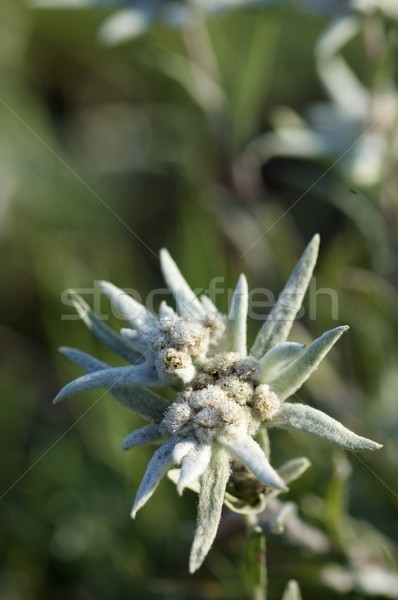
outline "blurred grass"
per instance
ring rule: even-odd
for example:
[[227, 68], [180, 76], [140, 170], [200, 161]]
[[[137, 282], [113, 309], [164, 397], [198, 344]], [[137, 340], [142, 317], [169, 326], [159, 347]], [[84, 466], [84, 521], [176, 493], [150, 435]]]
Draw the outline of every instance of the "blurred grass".
[[[200, 23], [184, 34], [159, 22], [139, 38], [113, 47], [100, 44], [97, 30], [110, 10], [33, 10], [8, 0], [0, 6], [1, 141], [0, 146], [1, 358], [1, 483], [0, 596], [6, 600], [58, 598], [95, 599], [134, 597], [142, 599], [245, 598], [236, 570], [244, 543], [242, 523], [228, 516], [204, 569], [193, 578], [187, 575], [187, 556], [194, 524], [195, 499], [188, 494], [181, 500], [167, 482], [134, 523], [127, 514], [149, 455], [145, 449], [123, 456], [119, 442], [139, 421], [109, 398], [92, 393], [53, 407], [50, 402], [59, 387], [78, 373], [56, 355], [58, 345], [71, 345], [113, 361], [77, 321], [62, 320], [61, 291], [71, 287], [91, 287], [93, 280], [108, 279], [121, 287], [135, 288], [144, 296], [161, 283], [156, 252], [167, 245], [193, 287], [206, 287], [213, 277], [225, 276], [225, 287], [232, 287], [241, 271], [247, 272], [252, 287], [266, 286], [277, 294], [310, 236], [319, 230], [322, 241], [316, 288], [331, 287], [338, 292], [338, 322], [350, 324], [350, 331], [302, 393], [302, 399], [323, 408], [357, 431], [386, 444], [380, 454], [361, 457], [385, 484], [354, 457], [348, 456], [353, 468], [349, 511], [393, 540], [397, 538], [397, 339], [397, 175], [396, 122], [381, 132], [388, 148], [381, 177], [371, 185], [353, 183], [342, 161], [331, 168], [338, 157], [332, 147], [318, 158], [285, 151], [262, 159], [246, 151], [259, 137], [272, 133], [276, 108], [286, 105], [303, 116], [312, 104], [330, 101], [320, 82], [313, 48], [332, 17], [279, 5], [227, 12], [207, 22], [207, 42]], [[332, 449], [311, 438], [280, 433], [272, 436], [275, 465], [295, 456], [308, 455], [314, 466], [292, 489], [291, 496], [300, 502], [308, 519], [329, 533], [339, 527], [337, 501], [330, 488], [333, 475]], [[386, 88], [396, 91], [396, 21], [377, 12], [359, 16], [360, 33], [351, 40], [345, 56], [375, 102], [372, 81], [380, 81], [388, 63]], [[335, 598], [337, 593], [320, 587], [320, 574], [327, 561], [351, 566], [350, 542], [340, 540], [328, 556], [307, 556], [277, 539], [268, 540], [270, 600], [279, 599], [287, 579], [297, 577], [306, 599]], [[303, 316], [291, 338], [307, 341], [333, 325], [328, 296], [318, 296], [315, 322]], [[318, 497], [327, 497], [326, 517], [320, 517]], [[366, 592], [358, 589], [343, 596], [359, 600]], [[382, 34], [368, 42], [375, 21]], [[219, 297], [220, 308], [227, 310], [226, 298]], [[250, 323], [252, 339], [259, 323]], [[386, 542], [370, 542], [374, 551]]]

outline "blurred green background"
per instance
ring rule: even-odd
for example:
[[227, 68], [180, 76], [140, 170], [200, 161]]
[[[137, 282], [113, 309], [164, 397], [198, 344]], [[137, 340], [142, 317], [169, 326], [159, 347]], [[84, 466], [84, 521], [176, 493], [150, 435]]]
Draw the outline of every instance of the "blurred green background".
[[[232, 287], [241, 271], [247, 273], [251, 287], [266, 287], [277, 294], [312, 234], [320, 232], [322, 242], [315, 287], [337, 290], [338, 314], [332, 314], [330, 294], [317, 294], [315, 313], [297, 321], [291, 339], [304, 342], [339, 324], [350, 324], [350, 330], [301, 392], [302, 399], [322, 409], [359, 433], [386, 444], [380, 453], [357, 456], [336, 454], [332, 446], [306, 436], [277, 432], [272, 437], [274, 465], [302, 454], [309, 457], [313, 467], [292, 487], [289, 497], [299, 508], [290, 532], [268, 538], [269, 600], [279, 600], [288, 578], [298, 579], [305, 600], [398, 598], [397, 540], [398, 387], [398, 182], [397, 93], [398, 10], [396, 2], [201, 2], [207, 12], [181, 2], [126, 2], [122, 8], [111, 2], [82, 2], [78, 9], [47, 2], [28, 5], [2, 0], [0, 7], [0, 153], [1, 349], [0, 594], [1, 600], [138, 598], [144, 600], [247, 599], [240, 575], [245, 532], [239, 517], [226, 513], [213, 549], [198, 575], [188, 576], [187, 561], [194, 526], [196, 498], [189, 492], [181, 499], [166, 480], [135, 522], [128, 513], [151, 449], [122, 454], [119, 443], [140, 421], [110, 397], [89, 392], [55, 407], [50, 402], [61, 386], [80, 373], [56, 354], [60, 345], [76, 346], [116, 365], [115, 359], [92, 338], [80, 321], [61, 319], [73, 310], [62, 303], [61, 294], [67, 288], [89, 288], [100, 278], [145, 294], [162, 284], [156, 253], [166, 245], [193, 287], [206, 287], [211, 278], [225, 276], [225, 287]], [[251, 340], [261, 323], [250, 323]], [[219, 308], [227, 310], [227, 298], [219, 297]]]

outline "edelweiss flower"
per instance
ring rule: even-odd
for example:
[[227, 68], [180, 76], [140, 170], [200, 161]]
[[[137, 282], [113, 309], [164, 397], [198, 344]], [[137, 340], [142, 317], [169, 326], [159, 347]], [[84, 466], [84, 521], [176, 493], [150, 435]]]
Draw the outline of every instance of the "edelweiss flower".
[[[310, 464], [304, 459], [293, 460], [276, 471], [268, 460], [266, 430], [271, 427], [301, 430], [321, 437], [344, 448], [357, 451], [380, 448], [379, 444], [355, 434], [324, 413], [299, 402], [286, 402], [302, 385], [347, 328], [343, 326], [328, 331], [307, 347], [286, 340], [307, 288], [316, 260], [320, 237], [315, 235], [305, 251], [248, 354], [246, 342], [246, 324], [248, 305], [247, 279], [241, 274], [234, 294], [228, 316], [221, 315], [207, 296], [196, 298], [166, 250], [160, 252], [163, 275], [176, 300], [177, 312], [162, 301], [158, 317], [111, 284], [103, 281], [102, 289], [113, 305], [130, 323], [132, 329], [121, 329], [120, 336], [100, 321], [81, 298], [72, 292], [73, 302], [86, 324], [102, 342], [134, 365], [113, 368], [78, 350], [62, 348], [61, 353], [89, 373], [65, 386], [55, 399], [55, 403], [72, 394], [86, 390], [104, 388], [125, 405], [151, 422], [147, 426], [130, 433], [123, 442], [124, 449], [151, 443], [160, 444], [149, 463], [132, 508], [132, 517], [149, 500], [164, 475], [177, 465], [181, 470], [170, 472], [180, 494], [188, 486], [199, 492], [198, 521], [190, 559], [191, 573], [200, 567], [215, 537], [224, 500], [233, 510], [263, 510], [265, 496], [287, 490], [286, 483], [297, 477]], [[147, 388], [169, 386], [176, 392], [172, 403]]]

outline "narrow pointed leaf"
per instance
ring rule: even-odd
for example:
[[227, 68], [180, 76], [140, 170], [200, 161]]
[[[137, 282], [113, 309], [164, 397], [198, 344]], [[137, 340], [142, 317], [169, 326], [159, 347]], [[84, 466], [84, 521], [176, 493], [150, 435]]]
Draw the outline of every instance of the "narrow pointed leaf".
[[305, 351], [305, 346], [294, 342], [283, 342], [285, 343], [278, 344], [269, 350], [263, 357], [260, 362], [260, 365], [258, 371], [258, 380], [260, 383], [264, 383], [276, 377], [280, 372], [284, 368], [301, 354]]
[[248, 304], [248, 287], [246, 277], [242, 274], [239, 279], [232, 300], [226, 328], [224, 335], [228, 340], [229, 351], [238, 352], [242, 357], [247, 355], [246, 335]]
[[124, 440], [122, 444], [122, 450], [129, 450], [130, 448], [160, 442], [165, 440], [164, 432], [160, 430], [159, 424], [152, 423], [130, 433]]
[[314, 370], [318, 368], [319, 364], [343, 333], [348, 330], [348, 326], [340, 326], [325, 333], [319, 338], [314, 341], [309, 347], [284, 369], [278, 375], [275, 379], [268, 381], [269, 386], [277, 395], [282, 402], [284, 400], [296, 392], [308, 378]]
[[353, 451], [362, 451], [380, 449], [381, 445], [371, 440], [357, 435], [345, 427], [339, 422], [326, 414], [310, 406], [299, 404], [286, 403], [281, 407], [280, 411], [272, 423], [272, 426], [288, 429], [298, 430], [313, 434], [345, 449]]
[[136, 352], [128, 340], [122, 337], [102, 322], [83, 299], [71, 289], [69, 296], [77, 312], [90, 331], [107, 347], [130, 362], [135, 362], [140, 358], [140, 354]]
[[177, 313], [175, 312], [173, 308], [168, 305], [165, 301], [160, 302], [159, 311], [159, 315], [161, 319], [169, 320], [173, 321], [177, 319], [178, 317]]
[[[180, 478], [181, 469], [176, 468], [174, 469], [170, 469], [167, 474], [167, 477], [177, 486], [178, 483]], [[186, 488], [198, 494], [199, 494], [200, 490], [200, 481], [196, 480], [189, 483], [191, 484], [186, 485]]]
[[146, 356], [146, 361], [152, 359], [152, 353], [147, 351], [150, 349], [150, 343], [148, 335], [134, 329], [128, 328], [121, 328], [120, 333], [124, 340], [126, 338], [133, 348], [139, 353]]
[[138, 386], [115, 386], [110, 392], [121, 404], [148, 420], [159, 422], [163, 419], [164, 414], [170, 403], [163, 397], [144, 387]]
[[294, 580], [290, 580], [285, 590], [283, 595], [282, 600], [302, 600], [302, 599], [299, 587], [296, 581]]
[[318, 254], [320, 240], [319, 235], [315, 235], [309, 243], [302, 256], [291, 275], [284, 289], [280, 295], [267, 320], [263, 325], [258, 334], [250, 353], [260, 359], [264, 354], [268, 350], [276, 344], [286, 341], [296, 316], [301, 307], [303, 299], [311, 278]]
[[191, 483], [199, 479], [207, 469], [211, 458], [211, 445], [206, 444], [194, 448], [184, 457], [177, 486], [177, 492], [181, 495], [186, 487], [189, 487]]
[[[146, 419], [158, 422], [162, 420], [164, 412], [168, 408], [169, 403], [166, 399], [150, 390], [139, 386], [135, 387], [119, 385], [115, 385], [109, 392], [124, 406], [140, 415]], [[60, 353], [72, 362], [83, 369], [88, 372], [94, 372], [110, 368], [109, 365], [81, 351], [65, 347], [59, 349]]]
[[62, 347], [57, 351], [71, 362], [82, 369], [87, 372], [93, 372], [102, 370], [105, 368], [110, 368], [107, 364], [90, 355], [89, 354], [73, 348], [66, 347]]
[[54, 400], [54, 404], [71, 395], [84, 391], [103, 388], [112, 393], [114, 386], [127, 386], [144, 385], [153, 386], [162, 385], [164, 382], [159, 379], [154, 369], [149, 367], [145, 363], [143, 365], [109, 368], [87, 374], [67, 384], [58, 394]]
[[173, 452], [178, 442], [178, 439], [173, 439], [163, 445], [158, 449], [157, 449], [149, 462], [145, 473], [137, 493], [131, 513], [132, 518], [134, 518], [139, 509], [142, 508], [153, 494], [158, 486], [162, 478], [170, 467], [173, 466], [174, 461], [173, 456]]
[[158, 329], [158, 323], [156, 317], [140, 303], [126, 293], [109, 282], [101, 281], [101, 289], [109, 299], [115, 310], [132, 325], [132, 327], [144, 333], [150, 334], [156, 332]]
[[216, 535], [221, 515], [226, 485], [230, 474], [228, 453], [222, 448], [216, 447], [213, 452], [209, 467], [201, 478], [201, 486], [199, 497], [197, 524], [195, 535], [191, 551], [189, 568], [190, 573], [194, 573], [202, 564], [210, 549]]
[[202, 318], [206, 315], [204, 309], [199, 300], [196, 296], [183, 277], [174, 261], [171, 257], [167, 250], [163, 248], [160, 252], [160, 259], [162, 272], [166, 283], [171, 290], [175, 298], [178, 310], [181, 315], [184, 316], [196, 318]]
[[289, 483], [299, 478], [311, 465], [310, 461], [305, 457], [300, 457], [302, 458], [293, 459], [284, 464], [284, 465], [277, 470], [279, 474], [286, 483]]
[[238, 438], [230, 438], [222, 437], [218, 440], [223, 446], [227, 448], [232, 455], [239, 460], [263, 483], [268, 486], [276, 489], [285, 491], [287, 489], [285, 484], [281, 478], [271, 465], [263, 451], [257, 442], [255, 442], [251, 436], [246, 434]]

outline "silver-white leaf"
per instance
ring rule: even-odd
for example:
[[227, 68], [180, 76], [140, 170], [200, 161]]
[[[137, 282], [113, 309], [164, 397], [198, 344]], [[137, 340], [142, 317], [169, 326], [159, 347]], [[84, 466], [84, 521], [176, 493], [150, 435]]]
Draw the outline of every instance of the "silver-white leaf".
[[131, 517], [135, 518], [136, 513], [143, 507], [153, 494], [158, 486], [162, 478], [170, 467], [174, 465], [173, 451], [178, 443], [178, 439], [173, 439], [166, 443], [156, 450], [148, 464], [147, 468], [138, 490], [136, 496], [131, 512]]
[[298, 430], [313, 434], [345, 449], [353, 451], [363, 451], [381, 449], [381, 445], [373, 441], [358, 435], [346, 428], [342, 424], [326, 414], [312, 407], [302, 404], [285, 403], [281, 408], [278, 414], [272, 422], [272, 427], [276, 427], [294, 430]]
[[284, 368], [301, 354], [305, 351], [305, 346], [294, 342], [285, 342], [278, 344], [269, 350], [268, 350], [261, 360], [258, 371], [258, 379], [260, 383], [265, 383], [277, 376], [280, 372]]
[[246, 332], [247, 324], [248, 302], [248, 286], [246, 278], [242, 273], [239, 278], [237, 285], [232, 298], [231, 305], [228, 316], [228, 319], [224, 335], [228, 341], [228, 347], [229, 351], [238, 353], [242, 356], [247, 356], [247, 350]]
[[164, 441], [164, 432], [160, 429], [159, 424], [151, 423], [139, 429], [135, 430], [128, 435], [126, 437], [123, 441], [122, 446], [122, 450], [129, 450], [130, 448], [159, 442]]
[[164, 381], [159, 378], [153, 368], [143, 364], [141, 365], [109, 368], [87, 374], [67, 384], [58, 394], [54, 400], [54, 404], [71, 395], [85, 391], [102, 388], [110, 392], [116, 386], [132, 386], [139, 385], [156, 386], [164, 384]]
[[205, 472], [201, 479], [201, 486], [199, 496], [197, 526], [191, 551], [189, 567], [190, 573], [194, 573], [202, 564], [210, 549], [216, 535], [221, 515], [226, 485], [229, 477], [230, 472], [229, 463], [230, 461], [228, 453], [222, 448], [216, 447], [213, 452], [209, 468]]
[[[158, 422], [162, 420], [164, 414], [170, 403], [163, 397], [144, 387], [136, 386], [115, 385], [109, 391], [122, 405], [135, 412], [146, 419]], [[110, 368], [109, 365], [81, 351], [65, 347], [59, 349], [60, 353], [73, 363], [88, 372], [92, 372], [99, 371]]]
[[189, 487], [193, 482], [197, 481], [201, 477], [208, 467], [211, 457], [211, 444], [204, 444], [194, 448], [183, 458], [179, 479], [177, 485], [177, 492], [181, 495], [186, 487]]
[[158, 322], [156, 317], [142, 305], [124, 291], [118, 288], [111, 283], [104, 281], [100, 281], [101, 289], [109, 299], [114, 309], [124, 318], [130, 323], [132, 327], [146, 334], [154, 334], [158, 329]]
[[205, 317], [205, 311], [201, 303], [183, 277], [177, 266], [166, 249], [162, 248], [160, 252], [160, 262], [163, 275], [168, 286], [171, 290], [175, 298], [178, 310], [181, 315], [187, 317], [200, 319]]
[[268, 486], [276, 489], [285, 491], [287, 489], [283, 480], [273, 468], [270, 464], [265, 454], [258, 443], [248, 434], [244, 434], [236, 438], [220, 437], [218, 440], [224, 447], [228, 449], [231, 454], [240, 461], [263, 483]]
[[303, 299], [311, 278], [318, 254], [320, 238], [317, 233], [312, 239], [305, 250], [300, 260], [296, 266], [267, 319], [260, 330], [252, 347], [250, 353], [260, 359], [267, 350], [279, 343], [286, 341], [297, 314], [301, 307]]
[[276, 378], [267, 382], [272, 390], [276, 393], [280, 400], [283, 401], [297, 391], [319, 365], [322, 360], [341, 336], [344, 332], [348, 330], [348, 326], [340, 326], [325, 333], [313, 342], [309, 347], [284, 369], [280, 372]]
[[122, 337], [102, 322], [83, 299], [71, 289], [69, 297], [75, 308], [78, 314], [88, 328], [103, 344], [114, 352], [130, 362], [135, 362], [140, 358], [140, 354], [136, 352], [128, 340]]

